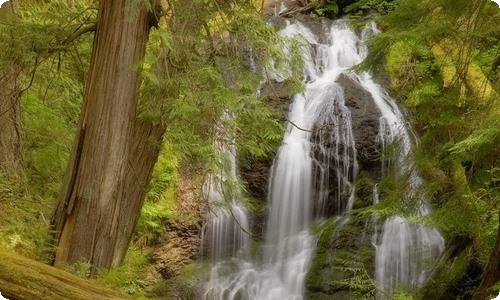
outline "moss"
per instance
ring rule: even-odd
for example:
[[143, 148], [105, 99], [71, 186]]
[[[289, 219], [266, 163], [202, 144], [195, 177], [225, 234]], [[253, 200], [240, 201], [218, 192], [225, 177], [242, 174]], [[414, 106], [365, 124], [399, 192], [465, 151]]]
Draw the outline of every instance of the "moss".
[[[460, 46], [449, 39], [445, 39], [437, 43], [432, 46], [432, 52], [439, 64], [441, 76], [443, 79], [443, 87], [450, 87], [456, 84], [457, 72], [457, 61], [460, 61], [459, 58], [462, 53], [460, 53]], [[487, 104], [487, 100], [494, 98], [492, 97], [498, 98], [498, 95], [481, 69], [479, 65], [474, 61], [470, 61], [467, 66], [467, 71], [465, 75], [465, 82], [459, 81], [462, 85], [466, 86], [468, 90], [472, 92], [476, 98], [476, 102], [478, 100], [483, 104]]]
[[371, 274], [373, 269], [373, 249], [370, 242], [372, 231], [369, 220], [354, 216], [326, 220], [315, 226], [315, 230], [318, 234], [317, 251], [313, 259], [306, 283], [307, 289], [307, 298], [312, 299], [368, 299], [374, 296], [375, 288]]
[[117, 292], [100, 286], [92, 281], [86, 280], [60, 269], [55, 268], [29, 259], [4, 249], [0, 249], [0, 288], [2, 295], [12, 300], [19, 299], [76, 299], [127, 299], [127, 297]]
[[363, 173], [361, 173], [355, 183], [355, 191], [356, 197], [353, 204], [353, 209], [357, 209], [362, 208], [369, 206], [373, 204], [373, 193], [374, 183], [371, 178], [370, 178]]
[[409, 72], [408, 72], [411, 68], [411, 64], [410, 64], [412, 52], [411, 47], [407, 43], [399, 41], [395, 43], [390, 47], [388, 52], [386, 58], [385, 70], [389, 76], [391, 85], [392, 88], [396, 90], [400, 89], [406, 85], [408, 80]]
[[390, 300], [412, 300], [414, 299], [413, 296], [410, 295], [403, 291], [397, 291], [391, 295]]

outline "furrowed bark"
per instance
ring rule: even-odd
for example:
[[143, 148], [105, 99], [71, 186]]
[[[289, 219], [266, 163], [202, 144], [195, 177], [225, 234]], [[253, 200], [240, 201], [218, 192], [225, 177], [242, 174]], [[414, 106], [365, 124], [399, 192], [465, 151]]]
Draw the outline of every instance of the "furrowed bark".
[[81, 260], [91, 263], [93, 275], [97, 269], [114, 267], [120, 263], [126, 250], [118, 240], [124, 229], [120, 226], [133, 226], [134, 217], [126, 214], [133, 208], [139, 207], [129, 196], [129, 189], [126, 179], [130, 170], [129, 163], [132, 158], [131, 151], [131, 142], [134, 137], [134, 128], [140, 80], [139, 70], [136, 65], [144, 56], [150, 28], [150, 15], [143, 4], [130, 10], [126, 9], [126, 1], [112, 1], [102, 0], [99, 7], [99, 15], [95, 34], [88, 81], [79, 127], [65, 186], [53, 218], [53, 226], [57, 248], [55, 256], [55, 263], [74, 263]]
[[148, 185], [151, 179], [153, 169], [158, 157], [165, 128], [159, 125], [156, 125], [149, 121], [145, 121], [137, 120], [134, 129], [134, 135], [132, 141], [131, 151], [129, 152], [128, 169], [124, 180], [127, 191], [122, 197], [124, 204], [121, 208], [120, 214], [127, 217], [119, 219], [118, 223], [119, 232], [114, 250], [115, 254], [113, 260], [112, 267], [117, 266], [121, 264], [124, 258], [135, 227], [139, 218], [147, 190]]

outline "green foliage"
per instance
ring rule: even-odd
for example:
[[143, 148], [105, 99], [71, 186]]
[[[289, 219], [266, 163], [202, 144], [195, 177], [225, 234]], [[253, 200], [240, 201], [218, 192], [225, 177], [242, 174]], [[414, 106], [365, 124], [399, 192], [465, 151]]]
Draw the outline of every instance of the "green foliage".
[[41, 197], [32, 194], [25, 188], [28, 184], [24, 178], [9, 178], [0, 172], [0, 211], [5, 215], [0, 220], [0, 246], [7, 249], [11, 249], [21, 254], [34, 259], [45, 261], [48, 259], [47, 255], [51, 249], [48, 249], [46, 243], [49, 235], [47, 218], [48, 219], [53, 204], [48, 205]]
[[73, 138], [73, 133], [71, 129], [63, 118], [60, 110], [48, 107], [36, 97], [36, 94], [30, 93], [26, 93], [22, 100], [23, 102], [24, 147], [25, 153], [27, 175], [31, 183], [30, 186], [40, 193], [42, 196], [55, 199], [59, 191], [61, 182], [69, 157], [70, 149]]
[[397, 291], [391, 295], [390, 300], [412, 300], [414, 299], [413, 296], [410, 295], [403, 291]]
[[[399, 0], [395, 9], [379, 19], [384, 31], [370, 41], [371, 52], [365, 64], [376, 71], [385, 71], [389, 78], [393, 90], [407, 105], [416, 130], [421, 138], [415, 153], [415, 166], [425, 180], [425, 186], [417, 194], [429, 195], [435, 210], [428, 216], [409, 220], [441, 229], [448, 241], [458, 237], [473, 240], [475, 253], [468, 253], [467, 261], [476, 260], [485, 265], [490, 255], [498, 228], [497, 222], [500, 196], [494, 168], [499, 164], [500, 147], [496, 146], [499, 138], [499, 113], [497, 99], [487, 99], [471, 86], [477, 83], [467, 82], [471, 76], [482, 78], [474, 65], [479, 65], [491, 82], [480, 81], [481, 85], [498, 89], [491, 67], [496, 59], [500, 26], [499, 9], [485, 1], [425, 1]], [[375, 211], [382, 216], [388, 216], [395, 211], [399, 199], [404, 199], [399, 183], [389, 178], [384, 180], [379, 187], [388, 202], [363, 211]], [[455, 266], [452, 259], [442, 265], [443, 271], [433, 274], [443, 292], [460, 279], [467, 266]], [[449, 60], [447, 65], [439, 59], [435, 46], [441, 46], [444, 40], [453, 46], [443, 53]], [[463, 249], [452, 255], [461, 259], [466, 255]], [[408, 209], [401, 209], [404, 216]], [[406, 294], [397, 297], [406, 299]], [[467, 278], [469, 282], [477, 279]]]
[[351, 4], [345, 8], [345, 12], [350, 14], [357, 15], [365, 14], [372, 11], [376, 12], [380, 14], [385, 14], [395, 9], [398, 4], [398, 1], [388, 0], [360, 0]]
[[[281, 138], [282, 127], [268, 105], [254, 95], [260, 83], [261, 75], [250, 67], [252, 58], [260, 69], [273, 66], [279, 70], [291, 66], [298, 71], [299, 64], [285, 62], [285, 56], [280, 46], [283, 42], [273, 28], [263, 23], [256, 9], [244, 1], [236, 1], [230, 5], [221, 1], [208, 1], [204, 3], [194, 3], [195, 6], [202, 5], [203, 9], [193, 11], [192, 7], [186, 9], [183, 2], [172, 2], [171, 6], [176, 11], [175, 20], [190, 20], [192, 27], [179, 29], [175, 26], [175, 22], [152, 33], [150, 43], [151, 49], [145, 60], [146, 67], [144, 71], [143, 99], [141, 106], [141, 116], [162, 124], [168, 127], [165, 137], [181, 164], [188, 161], [192, 164], [209, 164], [218, 159], [213, 147], [214, 141], [224, 135], [224, 142], [230, 143], [236, 140], [239, 151], [251, 153], [258, 156], [267, 155], [276, 145]], [[297, 43], [291, 43], [289, 57], [298, 57], [294, 54], [298, 49]], [[157, 99], [152, 101], [146, 99]]]
[[70, 3], [55, 1], [44, 3], [36, 3], [29, 1], [20, 1], [14, 14], [0, 20], [0, 48], [5, 51], [0, 52], [0, 69], [13, 68], [20, 72], [20, 79], [22, 127], [23, 177], [13, 182], [1, 181], [10, 185], [8, 190], [0, 190], [0, 198], [4, 198], [5, 202], [1, 204], [3, 214], [10, 216], [5, 223], [0, 224], [1, 239], [3, 244], [27, 256], [46, 261], [49, 250], [47, 244], [49, 234], [48, 229], [50, 218], [66, 167], [73, 138], [73, 131], [78, 121], [85, 77], [92, 37], [80, 34], [78, 30], [95, 21], [96, 10], [88, 6], [88, 1], [77, 1]]
[[333, 271], [335, 271], [348, 274], [346, 278], [336, 280], [331, 283], [334, 286], [338, 288], [346, 288], [354, 292], [352, 296], [356, 299], [373, 299], [376, 294], [376, 287], [373, 278], [370, 276], [363, 263], [355, 261], [359, 259], [353, 255], [347, 257], [343, 258], [338, 257], [334, 259], [334, 264]]
[[487, 121], [488, 126], [479, 129], [475, 131], [470, 135], [461, 141], [453, 145], [449, 150], [453, 154], [457, 154], [467, 152], [472, 153], [478, 155], [482, 151], [484, 155], [491, 150], [492, 146], [497, 145], [500, 140], [500, 120], [495, 115], [495, 118]]
[[409, 97], [406, 103], [408, 106], [412, 106], [416, 107], [421, 105], [428, 101], [432, 101], [432, 99], [440, 95], [441, 91], [439, 86], [435, 83], [431, 82], [424, 82], [421, 86], [416, 88], [409, 93]]
[[139, 293], [143, 287], [142, 281], [147, 267], [147, 254], [142, 250], [132, 246], [129, 249], [125, 258], [123, 265], [112, 270], [101, 272], [96, 280], [101, 285], [112, 288], [131, 295]]
[[79, 261], [75, 263], [66, 267], [65, 269], [70, 272], [80, 277], [85, 278], [89, 278], [91, 274], [91, 270], [92, 264], [89, 263], [85, 261]]
[[152, 179], [149, 185], [150, 189], [146, 196], [145, 202], [142, 208], [140, 216], [135, 231], [134, 242], [140, 247], [144, 247], [158, 242], [165, 230], [165, 222], [169, 219], [175, 218], [176, 198], [176, 194], [178, 182], [177, 165], [177, 159], [172, 155], [169, 146], [164, 146], [153, 171]]
[[[31, 77], [36, 74], [41, 74], [36, 72], [42, 65], [55, 58], [60, 60], [64, 54], [77, 55], [80, 50], [78, 46], [79, 30], [94, 22], [96, 17], [96, 9], [89, 5], [88, 1], [78, 0], [70, 4], [62, 1], [51, 1], [42, 5], [28, 1], [19, 2], [13, 16], [4, 22], [0, 22], [0, 49], [9, 49], [0, 53], [0, 69], [13, 64], [18, 68], [22, 70], [26, 79], [24, 89], [30, 85]], [[85, 57], [73, 57], [79, 60], [80, 65], [86, 63]]]
[[323, 4], [313, 10], [317, 15], [332, 18], [341, 16], [345, 14], [350, 14], [354, 16], [359, 16], [364, 15], [371, 12], [375, 12], [379, 14], [385, 14], [390, 11], [394, 9], [397, 5], [398, 1], [390, 0], [360, 0], [356, 1], [350, 0], [327, 0], [320, 2]]
[[199, 289], [205, 281], [210, 269], [210, 263], [196, 262], [188, 265], [183, 268], [181, 275], [175, 277], [160, 283], [153, 287], [152, 294], [153, 297], [160, 297], [164, 299], [172, 299], [179, 296], [182, 299], [195, 299], [199, 297]]
[[369, 206], [373, 204], [373, 195], [374, 183], [372, 179], [371, 179], [362, 172], [358, 177], [355, 183], [355, 194], [356, 196], [354, 200], [353, 207], [354, 210], [362, 208]]
[[315, 9], [315, 13], [320, 16], [330, 17], [337, 16], [339, 13], [339, 7], [336, 1], [327, 1], [325, 5]]
[[[422, 202], [427, 200], [427, 196], [429, 191], [427, 186], [416, 187], [412, 185], [412, 172], [415, 172], [415, 168], [410, 166], [406, 173], [400, 174], [392, 172], [381, 179], [377, 186], [380, 202], [376, 205], [369, 206], [371, 199], [366, 199], [362, 208], [355, 211], [356, 215], [366, 218], [374, 214], [382, 221], [393, 216], [404, 216], [411, 222], [423, 223], [422, 220], [414, 218], [422, 204]], [[365, 188], [362, 194], [366, 197], [372, 196], [366, 188], [373, 187], [373, 183], [361, 177], [359, 183], [357, 183], [357, 188]], [[355, 203], [360, 200], [362, 199], [355, 199]]]
[[[414, 38], [406, 38], [406, 39], [392, 43], [387, 50], [385, 69], [391, 82], [391, 87], [402, 94], [409, 94], [407, 103], [415, 106], [425, 101], [429, 101], [434, 97], [440, 94], [440, 90], [436, 83], [434, 77], [437, 72], [437, 68], [435, 64], [429, 47]], [[374, 43], [377, 47], [386, 44], [385, 42]]]

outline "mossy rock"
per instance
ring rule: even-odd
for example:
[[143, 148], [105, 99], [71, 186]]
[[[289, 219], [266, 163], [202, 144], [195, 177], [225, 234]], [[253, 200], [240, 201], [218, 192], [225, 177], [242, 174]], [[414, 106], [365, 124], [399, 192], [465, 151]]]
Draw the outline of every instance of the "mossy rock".
[[151, 288], [147, 296], [153, 297], [157, 297], [161, 299], [198, 299], [200, 288], [206, 280], [210, 270], [209, 268], [210, 264], [206, 262], [196, 262], [183, 267], [180, 275], [171, 278], [167, 280], [163, 280]]
[[372, 179], [363, 173], [361, 173], [355, 183], [355, 192], [356, 196], [353, 205], [353, 209], [358, 209], [367, 207], [373, 204], [373, 195], [374, 183]]
[[307, 290], [306, 295], [308, 299], [359, 299], [368, 295], [374, 295], [375, 289], [373, 278], [374, 260], [374, 252], [371, 242], [373, 228], [369, 219], [355, 216], [345, 217], [327, 220], [316, 226], [315, 230], [318, 234], [317, 251], [311, 265], [306, 283]]

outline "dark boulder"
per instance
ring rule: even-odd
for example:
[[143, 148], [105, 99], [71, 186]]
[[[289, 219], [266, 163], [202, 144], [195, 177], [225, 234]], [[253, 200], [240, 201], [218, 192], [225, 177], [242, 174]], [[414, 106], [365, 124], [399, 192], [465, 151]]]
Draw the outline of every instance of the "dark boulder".
[[345, 105], [350, 109], [352, 122], [352, 128], [357, 151], [357, 158], [359, 166], [359, 170], [366, 172], [368, 176], [374, 179], [379, 179], [381, 170], [380, 155], [382, 152], [382, 148], [376, 141], [379, 130], [379, 121], [381, 114], [370, 93], [361, 87], [359, 83], [352, 78], [342, 73], [337, 81], [342, 87], [344, 91]]

